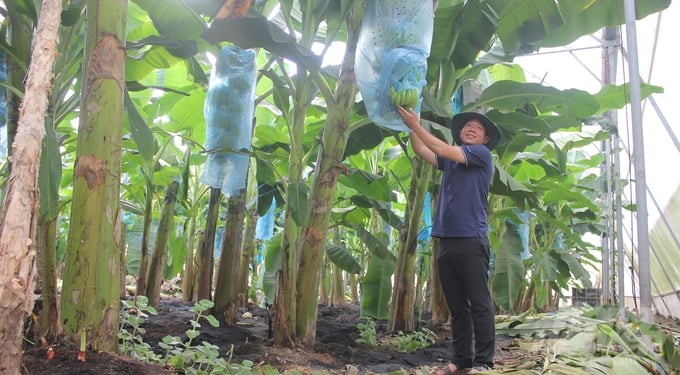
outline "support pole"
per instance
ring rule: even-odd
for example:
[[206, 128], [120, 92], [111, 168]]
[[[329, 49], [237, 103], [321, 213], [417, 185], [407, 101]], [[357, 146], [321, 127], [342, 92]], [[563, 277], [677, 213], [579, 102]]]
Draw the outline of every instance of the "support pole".
[[[618, 247], [615, 241], [621, 237], [616, 224], [621, 222], [618, 209], [620, 201], [616, 187], [619, 181], [619, 170], [618, 158], [614, 159], [614, 156], [618, 156], [619, 148], [618, 130], [611, 132], [609, 138], [604, 141], [605, 157], [605, 164], [603, 174], [606, 179], [607, 214], [605, 219], [606, 237], [603, 241], [602, 272], [603, 284], [603, 301], [611, 305], [616, 302], [616, 281], [622, 278], [615, 268]], [[620, 46], [620, 33], [618, 27], [608, 27], [603, 30], [602, 47], [602, 85], [616, 84], [618, 53]], [[609, 119], [612, 128], [618, 128], [618, 119], [616, 110], [609, 110], [604, 115]]]
[[651, 311], [651, 282], [649, 248], [648, 217], [646, 198], [647, 191], [646, 184], [643, 130], [642, 123], [639, 65], [638, 61], [635, 4], [635, 0], [625, 0], [626, 36], [629, 64], [629, 69], [631, 100], [632, 133], [633, 145], [633, 157], [635, 173], [635, 189], [637, 212], [636, 216], [638, 241], [638, 269], [640, 293], [640, 319], [644, 322], [651, 323], [653, 319]]
[[[608, 221], [610, 225], [609, 253], [603, 267], [608, 267], [607, 275], [611, 275], [611, 279], [607, 289], [611, 286], [610, 294], [606, 295], [611, 299], [607, 302], [618, 303], [620, 319], [625, 319], [625, 257], [623, 243], [622, 197], [620, 173], [621, 164], [620, 159], [621, 142], [618, 131], [612, 133], [607, 143], [610, 147], [608, 153], [611, 157], [607, 158], [609, 175], [607, 191], [611, 194], [611, 205], [608, 204], [610, 217]], [[608, 27], [604, 29], [603, 46], [603, 84], [616, 84], [618, 61], [618, 53], [621, 48], [620, 40], [621, 36], [620, 27]], [[612, 110], [604, 114], [618, 130], [618, 117], [616, 111]]]

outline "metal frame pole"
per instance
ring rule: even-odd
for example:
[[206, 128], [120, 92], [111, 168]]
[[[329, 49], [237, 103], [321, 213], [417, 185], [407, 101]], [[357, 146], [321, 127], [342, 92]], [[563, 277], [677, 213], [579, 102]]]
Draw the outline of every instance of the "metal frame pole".
[[651, 308], [651, 282], [649, 248], [648, 217], [646, 198], [647, 191], [646, 182], [641, 103], [639, 65], [638, 59], [635, 4], [635, 0], [625, 0], [626, 36], [629, 64], [629, 71], [631, 95], [632, 136], [633, 140], [633, 158], [635, 170], [635, 188], [637, 212], [638, 257], [640, 296], [640, 319], [644, 322], [651, 323], [653, 319]]

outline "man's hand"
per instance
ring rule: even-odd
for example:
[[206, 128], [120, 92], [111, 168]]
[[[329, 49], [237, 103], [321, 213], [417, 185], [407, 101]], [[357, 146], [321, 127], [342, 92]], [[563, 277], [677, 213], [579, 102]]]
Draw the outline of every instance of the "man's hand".
[[409, 129], [413, 129], [417, 126], [420, 126], [419, 115], [412, 109], [401, 106], [397, 106], [396, 109], [397, 113], [401, 116], [404, 123]]

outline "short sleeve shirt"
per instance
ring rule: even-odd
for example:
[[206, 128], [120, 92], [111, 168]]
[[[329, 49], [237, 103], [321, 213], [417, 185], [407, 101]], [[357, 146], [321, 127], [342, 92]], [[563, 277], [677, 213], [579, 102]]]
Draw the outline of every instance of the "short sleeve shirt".
[[485, 145], [464, 145], [460, 147], [465, 155], [466, 163], [458, 163], [448, 159], [437, 157], [437, 168], [442, 171], [441, 184], [432, 232], [432, 237], [487, 237], [488, 229], [487, 220], [488, 194], [494, 170], [493, 162], [490, 151]]

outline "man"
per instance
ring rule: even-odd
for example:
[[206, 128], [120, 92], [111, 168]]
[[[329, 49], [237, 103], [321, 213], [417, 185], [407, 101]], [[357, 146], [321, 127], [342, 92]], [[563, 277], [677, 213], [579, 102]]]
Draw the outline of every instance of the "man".
[[437, 374], [467, 374], [471, 369], [480, 370], [492, 367], [495, 348], [495, 313], [488, 286], [488, 277], [490, 252], [487, 221], [488, 194], [494, 171], [491, 150], [499, 143], [501, 136], [500, 131], [492, 121], [482, 114], [474, 112], [463, 112], [453, 116], [451, 128], [455, 144], [451, 145], [434, 136], [420, 125], [419, 116], [411, 109], [398, 106], [397, 111], [410, 131], [413, 149], [423, 159], [443, 172], [437, 207], [431, 235], [440, 239], [437, 257], [440, 280], [451, 314], [453, 353], [452, 362]]

